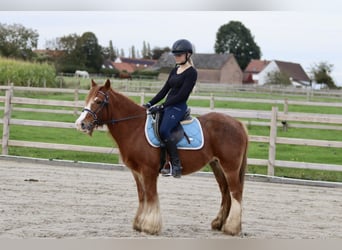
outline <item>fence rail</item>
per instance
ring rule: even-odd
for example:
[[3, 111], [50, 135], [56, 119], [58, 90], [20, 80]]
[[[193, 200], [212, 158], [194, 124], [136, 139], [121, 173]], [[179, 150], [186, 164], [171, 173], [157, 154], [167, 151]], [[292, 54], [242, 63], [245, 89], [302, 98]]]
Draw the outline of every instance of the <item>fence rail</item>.
[[[192, 113], [199, 115], [213, 111], [225, 113], [237, 118], [244, 119], [261, 119], [270, 121], [268, 122], [259, 122], [259, 125], [270, 126], [270, 136], [258, 136], [250, 135], [248, 139], [252, 142], [260, 142], [269, 144], [269, 152], [268, 159], [259, 159], [249, 158], [247, 164], [268, 166], [268, 175], [274, 175], [274, 167], [282, 167], [342, 171], [342, 166], [340, 165], [276, 160], [276, 144], [284, 144], [325, 147], [342, 148], [342, 141], [317, 140], [279, 137], [277, 135], [277, 127], [282, 126], [281, 121], [289, 121], [319, 123], [324, 123], [321, 128], [341, 130], [342, 126], [342, 115], [331, 115], [292, 113], [279, 112], [278, 107], [273, 107], [271, 111], [244, 110], [230, 109], [216, 109], [212, 103], [210, 108], [196, 107], [192, 108]], [[10, 125], [32, 126], [60, 128], [70, 128], [74, 129], [74, 123], [31, 120], [15, 119], [11, 118], [11, 113], [12, 109], [24, 111], [37, 112], [44, 112], [74, 114], [79, 112], [79, 108], [83, 106], [83, 101], [78, 101], [78, 94], [82, 92], [87, 93], [87, 91], [75, 90], [64, 90], [58, 89], [58, 92], [67, 93], [75, 93], [75, 101], [67, 101], [47, 100], [17, 97], [13, 96], [13, 90], [26, 90], [26, 88], [9, 87], [1, 88], [6, 90], [5, 96], [0, 96], [0, 102], [4, 102], [4, 116], [0, 121], [3, 125], [3, 134], [0, 143], [2, 146], [2, 155], [8, 155], [8, 147], [13, 146], [65, 150], [101, 153], [108, 153], [119, 154], [119, 150], [115, 148], [49, 143], [14, 140], [9, 139]], [[58, 110], [25, 108], [13, 107], [13, 104], [25, 104], [47, 106], [55, 106], [73, 109], [71, 110]], [[142, 104], [146, 95], [142, 93], [124, 93], [128, 95], [140, 96]], [[325, 103], [322, 105], [341, 107], [336, 103]], [[47, 89], [34, 88], [34, 91], [47, 91]], [[207, 97], [212, 102], [217, 98]], [[57, 89], [48, 89], [49, 93], [55, 91]], [[220, 100], [228, 100], [232, 98], [220, 98]], [[242, 98], [238, 101], [251, 101]], [[305, 101], [303, 105], [310, 105]], [[273, 103], [276, 100], [267, 100]], [[304, 126], [312, 126], [310, 123]], [[248, 125], [250, 121], [244, 122]], [[335, 124], [329, 126], [325, 124]]]

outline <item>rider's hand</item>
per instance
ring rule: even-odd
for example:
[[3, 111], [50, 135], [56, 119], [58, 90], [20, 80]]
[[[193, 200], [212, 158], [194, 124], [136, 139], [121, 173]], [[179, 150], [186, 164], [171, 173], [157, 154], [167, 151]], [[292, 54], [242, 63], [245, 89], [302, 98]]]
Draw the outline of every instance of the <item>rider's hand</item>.
[[154, 114], [163, 110], [164, 108], [164, 106], [162, 105], [157, 105], [155, 106], [154, 106], [148, 109], [151, 114]]
[[151, 106], [152, 105], [148, 102], [149, 103], [146, 103], [142, 105], [145, 109], [149, 109]]

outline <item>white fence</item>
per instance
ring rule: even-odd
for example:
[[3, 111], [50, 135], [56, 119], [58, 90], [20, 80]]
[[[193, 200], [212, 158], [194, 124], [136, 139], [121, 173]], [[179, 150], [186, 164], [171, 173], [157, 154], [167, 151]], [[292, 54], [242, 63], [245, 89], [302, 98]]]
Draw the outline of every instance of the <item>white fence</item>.
[[[290, 124], [293, 126], [313, 128], [342, 130], [342, 115], [330, 115], [295, 113], [286, 113], [287, 105], [295, 104], [298, 105], [315, 105], [337, 107], [342, 107], [342, 103], [319, 103], [292, 101], [243, 99], [235, 98], [192, 96], [191, 99], [206, 99], [210, 100], [210, 108], [192, 107], [192, 113], [199, 115], [214, 111], [225, 113], [239, 119], [258, 119], [269, 120], [265, 122], [260, 122], [254, 121], [253, 124], [270, 127], [270, 136], [249, 136], [250, 142], [257, 142], [268, 143], [269, 147], [268, 159], [260, 159], [248, 158], [248, 164], [253, 165], [257, 165], [268, 166], [268, 175], [274, 175], [274, 167], [283, 167], [338, 171], [342, 171], [342, 165], [326, 164], [276, 160], [276, 144], [283, 144], [342, 148], [342, 141], [315, 140], [279, 137], [277, 135], [277, 128], [292, 121], [301, 122], [310, 122], [310, 124]], [[15, 119], [11, 118], [12, 104], [26, 104], [45, 105], [59, 107], [70, 107], [74, 110], [48, 109], [14, 108], [18, 110], [32, 112], [45, 112], [67, 114], [78, 114], [81, 107], [83, 107], [84, 101], [78, 101], [79, 93], [86, 93], [89, 91], [81, 90], [37, 88], [13, 87], [0, 87], [0, 88], [6, 91], [5, 96], [0, 96], [0, 102], [4, 102], [4, 116], [0, 121], [3, 125], [3, 134], [0, 143], [2, 146], [2, 155], [8, 155], [8, 147], [13, 146], [65, 150], [101, 153], [110, 153], [119, 154], [119, 150], [115, 148], [62, 144], [37, 142], [16, 140], [10, 140], [10, 125], [36, 126], [41, 127], [70, 128], [75, 129], [73, 123], [45, 121]], [[276, 106], [270, 111], [244, 110], [230, 109], [219, 109], [214, 107], [215, 100], [249, 102], [259, 102], [277, 104], [284, 103], [285, 111], [281, 113]], [[74, 101], [47, 100], [17, 97], [13, 94], [13, 90], [30, 91], [72, 93], [74, 94]], [[140, 96], [140, 102], [144, 103], [146, 95], [143, 93], [124, 93], [130, 96]], [[250, 125], [251, 121], [246, 122]]]

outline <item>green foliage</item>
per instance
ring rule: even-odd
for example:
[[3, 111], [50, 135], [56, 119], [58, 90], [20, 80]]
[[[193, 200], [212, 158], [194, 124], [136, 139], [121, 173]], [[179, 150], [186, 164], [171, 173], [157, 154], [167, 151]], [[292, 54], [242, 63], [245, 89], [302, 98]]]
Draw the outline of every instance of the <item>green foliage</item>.
[[58, 72], [73, 73], [77, 70], [85, 70], [91, 73], [97, 73], [100, 71], [103, 61], [102, 51], [102, 47], [98, 44], [98, 40], [94, 33], [90, 32], [86, 32], [80, 37], [75, 34], [71, 34], [60, 38], [59, 41], [58, 47], [62, 49], [66, 52], [56, 63], [56, 68]]
[[15, 58], [22, 59], [32, 59], [33, 55], [32, 49], [37, 47], [38, 40], [39, 34], [34, 30], [26, 28], [22, 25], [18, 24], [14, 24], [10, 25], [0, 23], [0, 56]]
[[40, 63], [32, 63], [11, 59], [0, 58], [0, 84], [6, 85], [12, 81], [16, 86], [55, 86], [55, 82], [56, 72], [54, 67], [46, 63], [38, 64]]
[[330, 75], [332, 71], [333, 67], [333, 65], [326, 62], [321, 62], [319, 63], [314, 65], [311, 69], [311, 73], [313, 77], [314, 80], [318, 83], [322, 84], [322, 83], [326, 84], [329, 88], [333, 88], [333, 89], [337, 88], [331, 76]]
[[138, 79], [142, 78], [143, 79], [156, 79], [158, 77], [159, 73], [159, 71], [143, 70], [136, 70], [136, 71], [132, 73], [132, 77], [134, 78], [138, 78]]
[[163, 53], [167, 52], [167, 53], [171, 52], [171, 49], [168, 47], [161, 48], [159, 47], [154, 47], [152, 51], [152, 59], [157, 60], [160, 58]]
[[78, 39], [76, 47], [76, 51], [75, 51], [79, 57], [77, 57], [81, 60], [79, 61], [80, 65], [84, 65], [89, 72], [98, 72], [101, 68], [103, 61], [102, 55], [101, 52], [101, 47], [98, 43], [98, 40], [95, 34], [91, 32], [86, 32]]
[[290, 77], [285, 73], [277, 71], [273, 71], [273, 72], [268, 73], [266, 81], [266, 84], [273, 85], [283, 85], [288, 86], [292, 85], [291, 80], [290, 82]]
[[251, 59], [260, 59], [261, 55], [261, 51], [259, 47], [255, 42], [253, 37], [249, 29], [244, 26], [241, 22], [237, 21], [232, 21], [227, 24], [221, 26], [218, 31], [216, 35], [215, 50], [216, 53], [230, 53], [234, 54], [241, 69], [244, 70], [247, 66]]
[[114, 68], [101, 68], [100, 73], [104, 75], [106, 77], [113, 77], [119, 73], [119, 70], [118, 70]]

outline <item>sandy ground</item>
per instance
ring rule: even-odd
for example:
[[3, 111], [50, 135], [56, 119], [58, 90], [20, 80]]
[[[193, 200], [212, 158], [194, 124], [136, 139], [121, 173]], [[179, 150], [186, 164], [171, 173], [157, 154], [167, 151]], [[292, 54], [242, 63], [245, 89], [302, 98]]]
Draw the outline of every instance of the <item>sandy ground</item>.
[[[180, 179], [176, 179], [169, 177], [160, 177], [158, 185], [163, 223], [163, 230], [159, 236], [151, 236], [137, 232], [132, 229], [132, 223], [138, 204], [134, 179], [129, 171], [105, 170], [72, 167], [54, 166], [35, 163], [24, 163], [0, 159], [0, 238], [28, 239], [37, 238], [52, 238], [75, 239], [94, 238], [98, 239], [133, 238], [187, 238], [196, 239], [231, 238], [219, 232], [211, 230], [210, 224], [218, 212], [220, 201], [220, 193], [214, 177], [185, 176]], [[243, 231], [241, 238], [274, 239], [342, 239], [342, 188], [333, 188], [246, 181], [243, 206]]]

